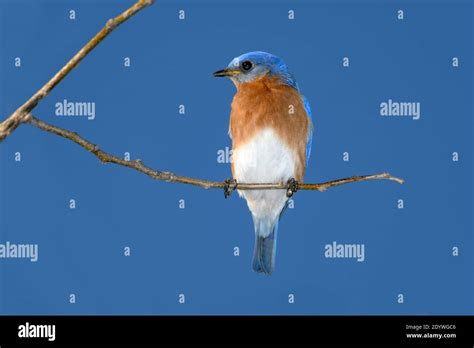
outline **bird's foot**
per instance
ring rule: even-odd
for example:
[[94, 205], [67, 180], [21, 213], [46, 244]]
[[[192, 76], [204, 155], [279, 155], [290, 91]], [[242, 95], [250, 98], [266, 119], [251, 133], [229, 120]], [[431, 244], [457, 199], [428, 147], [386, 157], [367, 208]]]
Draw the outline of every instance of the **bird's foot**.
[[299, 184], [298, 181], [293, 178], [290, 178], [287, 182], [287, 197], [289, 198], [293, 196], [293, 194], [297, 192], [299, 188]]
[[236, 188], [237, 186], [237, 181], [234, 179], [226, 179], [224, 182], [224, 197], [227, 198], [229, 197]]

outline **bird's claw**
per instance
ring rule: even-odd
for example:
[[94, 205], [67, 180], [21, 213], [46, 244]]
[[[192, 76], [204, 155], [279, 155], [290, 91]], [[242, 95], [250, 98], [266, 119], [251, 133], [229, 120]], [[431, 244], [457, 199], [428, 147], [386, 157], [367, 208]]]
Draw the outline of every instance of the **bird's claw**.
[[236, 188], [237, 186], [237, 181], [234, 179], [226, 179], [224, 182], [224, 197], [227, 198], [229, 197]]
[[287, 182], [287, 197], [289, 198], [293, 196], [293, 194], [297, 192], [299, 188], [299, 184], [298, 181], [293, 178], [290, 178]]

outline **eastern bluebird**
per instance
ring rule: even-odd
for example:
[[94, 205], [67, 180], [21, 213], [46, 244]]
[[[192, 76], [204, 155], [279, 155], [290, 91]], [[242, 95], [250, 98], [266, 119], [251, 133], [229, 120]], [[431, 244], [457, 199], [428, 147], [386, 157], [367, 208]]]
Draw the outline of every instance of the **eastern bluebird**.
[[[226, 68], [213, 74], [217, 77], [229, 77], [237, 88], [231, 107], [229, 134], [232, 140], [232, 174], [235, 181], [243, 183], [267, 183], [303, 181], [306, 166], [309, 160], [312, 140], [312, 126], [310, 105], [301, 93], [296, 81], [284, 62], [279, 57], [263, 52], [250, 52], [234, 58]], [[278, 223], [288, 203], [288, 194], [283, 190], [241, 190], [238, 195], [245, 198], [252, 214], [255, 231], [255, 243], [253, 259], [253, 270], [269, 275], [274, 271]]]

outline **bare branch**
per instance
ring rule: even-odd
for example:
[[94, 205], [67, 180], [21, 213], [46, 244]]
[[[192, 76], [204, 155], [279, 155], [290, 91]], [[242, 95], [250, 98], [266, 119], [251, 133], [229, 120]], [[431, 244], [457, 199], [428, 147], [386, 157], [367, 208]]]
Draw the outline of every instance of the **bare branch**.
[[[128, 161], [118, 157], [109, 154], [100, 149], [99, 146], [92, 143], [82, 137], [77, 133], [49, 124], [29, 114], [28, 123], [35, 126], [40, 129], [57, 135], [72, 141], [84, 148], [99, 158], [102, 163], [112, 163], [134, 169], [157, 180], [187, 184], [202, 187], [207, 189], [212, 188], [217, 188], [222, 189], [227, 187], [228, 183], [224, 182], [216, 182], [198, 179], [182, 176], [169, 172], [165, 172], [153, 169], [143, 164], [141, 160], [134, 160]], [[354, 176], [349, 178], [339, 179], [317, 184], [312, 184], [298, 183], [298, 190], [317, 190], [322, 192], [332, 187], [354, 182], [373, 180], [391, 180], [403, 185], [404, 180], [385, 173], [372, 175], [364, 176]], [[288, 183], [283, 182], [281, 183], [237, 183], [233, 189], [245, 190], [264, 189], [289, 189]]]
[[66, 76], [106, 37], [118, 26], [144, 8], [152, 4], [154, 0], [139, 0], [131, 7], [116, 17], [109, 20], [106, 24], [82, 49], [77, 52], [75, 56], [71, 58], [65, 66], [60, 70], [40, 89], [27, 101], [21, 106], [5, 120], [0, 125], [0, 143], [15, 130], [20, 124], [29, 120], [29, 114], [43, 98], [45, 98], [56, 85]]

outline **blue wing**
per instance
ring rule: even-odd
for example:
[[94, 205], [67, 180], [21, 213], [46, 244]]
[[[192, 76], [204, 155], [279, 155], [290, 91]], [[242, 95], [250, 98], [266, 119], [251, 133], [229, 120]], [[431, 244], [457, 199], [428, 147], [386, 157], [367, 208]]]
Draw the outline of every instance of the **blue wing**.
[[310, 119], [311, 123], [310, 127], [311, 127], [308, 134], [306, 150], [306, 167], [308, 167], [309, 160], [311, 152], [312, 143], [313, 129], [313, 125], [312, 114], [309, 102], [305, 96], [301, 94], [299, 87], [296, 81], [293, 76], [289, 73], [287, 71], [286, 75], [282, 76], [284, 82], [288, 85], [296, 89], [300, 95], [302, 99], [307, 117]]
[[303, 101], [305, 110], [308, 117], [311, 121], [311, 127], [308, 134], [306, 150], [306, 167], [308, 167], [309, 160], [311, 152], [312, 140], [313, 132], [312, 119], [312, 115], [310, 106], [308, 101], [306, 97], [302, 96]]

